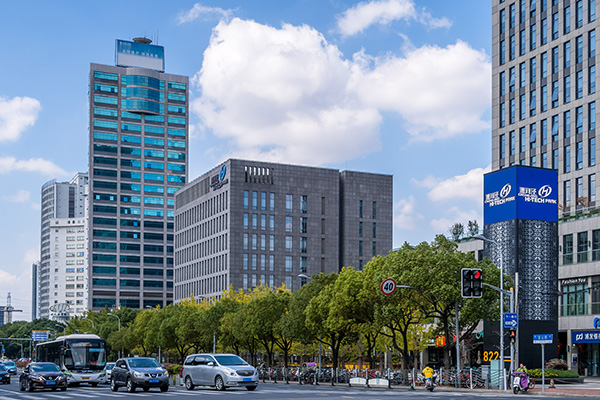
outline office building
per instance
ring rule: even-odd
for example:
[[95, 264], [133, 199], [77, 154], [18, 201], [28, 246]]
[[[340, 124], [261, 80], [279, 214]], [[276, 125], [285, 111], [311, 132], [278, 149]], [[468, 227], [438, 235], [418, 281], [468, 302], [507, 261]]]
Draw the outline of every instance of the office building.
[[596, 202], [598, 167], [597, 163], [596, 126], [598, 97], [596, 85], [596, 33], [599, 32], [597, 0], [493, 0], [492, 170], [496, 171], [514, 165], [522, 165], [554, 169], [558, 171], [558, 290], [558, 337], [553, 340], [560, 357], [581, 374], [600, 376], [600, 336], [595, 332], [594, 315], [600, 314], [600, 216]]
[[68, 182], [58, 182], [52, 180], [44, 184], [41, 191], [41, 236], [40, 259], [37, 275], [37, 298], [36, 317], [41, 318], [50, 318], [49, 307], [54, 303], [51, 294], [54, 285], [51, 274], [55, 268], [65, 268], [64, 265], [53, 265], [51, 259], [54, 252], [51, 241], [52, 234], [51, 219], [59, 218], [84, 219], [86, 214], [88, 175], [84, 173], [79, 173]]
[[199, 296], [220, 298], [223, 291], [229, 288], [249, 290], [261, 283], [274, 288], [285, 284], [288, 289], [297, 290], [314, 274], [337, 272], [345, 265], [361, 269], [375, 255], [387, 255], [392, 247], [392, 176], [376, 174], [254, 161], [230, 159], [188, 184], [176, 194], [175, 238], [175, 301]]
[[90, 181], [89, 240], [90, 288], [89, 300], [92, 310], [120, 307], [140, 308], [168, 305], [173, 299], [173, 225], [175, 204], [174, 195], [187, 181], [188, 116], [188, 77], [164, 73], [164, 48], [144, 38], [137, 38], [132, 41], [116, 40], [116, 66], [90, 64], [89, 169]]

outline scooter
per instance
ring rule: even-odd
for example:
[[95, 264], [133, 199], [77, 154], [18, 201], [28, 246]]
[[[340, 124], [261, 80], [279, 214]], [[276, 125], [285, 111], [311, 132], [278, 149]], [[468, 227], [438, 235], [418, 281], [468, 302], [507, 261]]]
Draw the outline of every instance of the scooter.
[[425, 383], [426, 389], [430, 391], [431, 392], [433, 391], [436, 385], [435, 382], [437, 375], [438, 374], [434, 374], [433, 377], [429, 378], [426, 378], [426, 382]]
[[531, 389], [535, 386], [534, 380], [528, 378], [527, 374], [521, 371], [516, 371], [512, 373], [513, 377], [513, 394], [517, 394], [521, 391], [526, 392]]

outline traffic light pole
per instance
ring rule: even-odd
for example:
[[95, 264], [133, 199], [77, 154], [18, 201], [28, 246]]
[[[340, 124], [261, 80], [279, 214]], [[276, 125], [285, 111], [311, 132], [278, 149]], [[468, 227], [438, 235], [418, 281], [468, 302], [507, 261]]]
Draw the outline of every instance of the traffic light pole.
[[[514, 366], [515, 354], [515, 344], [511, 337], [510, 350], [510, 367], [509, 371], [511, 375], [514, 370], [515, 364]], [[510, 307], [511, 313], [515, 313], [515, 304], [514, 291], [512, 287], [510, 290]]]

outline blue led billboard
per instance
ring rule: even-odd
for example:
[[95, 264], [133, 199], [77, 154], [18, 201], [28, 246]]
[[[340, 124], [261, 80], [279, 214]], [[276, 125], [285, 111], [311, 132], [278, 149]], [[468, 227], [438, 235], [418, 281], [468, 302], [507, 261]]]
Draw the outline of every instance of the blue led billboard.
[[516, 166], [486, 174], [484, 178], [484, 225], [512, 219], [522, 219], [548, 221], [557, 221], [558, 213], [558, 176], [557, 171], [553, 170], [521, 166]]
[[138, 67], [152, 69], [157, 71], [164, 72], [164, 47], [145, 43], [120, 40], [116, 39], [116, 65], [124, 67]]

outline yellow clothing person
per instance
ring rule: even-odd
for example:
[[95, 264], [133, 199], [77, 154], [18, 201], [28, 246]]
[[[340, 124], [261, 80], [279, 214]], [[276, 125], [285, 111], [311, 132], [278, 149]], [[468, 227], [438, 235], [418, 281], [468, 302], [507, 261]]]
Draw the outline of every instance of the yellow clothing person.
[[428, 366], [424, 368], [422, 372], [424, 377], [427, 378], [432, 378], [434, 373], [434, 370], [430, 367]]

